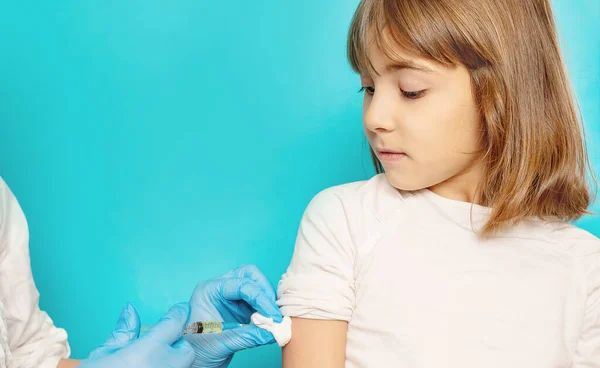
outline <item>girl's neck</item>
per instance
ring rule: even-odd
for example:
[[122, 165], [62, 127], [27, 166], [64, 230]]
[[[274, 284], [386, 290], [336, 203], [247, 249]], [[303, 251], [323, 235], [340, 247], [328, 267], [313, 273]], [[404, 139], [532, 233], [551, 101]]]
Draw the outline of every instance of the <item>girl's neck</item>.
[[442, 197], [458, 201], [472, 203], [480, 205], [481, 200], [477, 191], [482, 175], [482, 169], [481, 165], [477, 164], [463, 172], [440, 183], [427, 188], [434, 193]]

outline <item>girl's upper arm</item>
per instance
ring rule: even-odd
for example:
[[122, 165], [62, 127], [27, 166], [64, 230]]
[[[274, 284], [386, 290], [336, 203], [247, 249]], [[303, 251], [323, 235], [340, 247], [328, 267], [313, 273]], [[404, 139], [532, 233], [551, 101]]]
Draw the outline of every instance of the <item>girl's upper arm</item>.
[[293, 318], [292, 327], [292, 340], [283, 349], [283, 368], [311, 368], [315, 367], [326, 368], [345, 368], [345, 356], [347, 325], [347, 321], [329, 320], [322, 320], [299, 318]]
[[581, 334], [572, 364], [572, 368], [600, 368], [600, 242], [596, 241], [595, 252], [585, 256], [583, 260], [588, 278], [588, 290]]
[[357, 216], [341, 188], [331, 188], [318, 194], [307, 207], [301, 222], [291, 263], [278, 285], [278, 303], [283, 315], [292, 317], [292, 339], [283, 350], [283, 368], [343, 368], [345, 364], [346, 336], [348, 323], [351, 319], [355, 303], [354, 282], [354, 247], [355, 241], [350, 228], [350, 219]]

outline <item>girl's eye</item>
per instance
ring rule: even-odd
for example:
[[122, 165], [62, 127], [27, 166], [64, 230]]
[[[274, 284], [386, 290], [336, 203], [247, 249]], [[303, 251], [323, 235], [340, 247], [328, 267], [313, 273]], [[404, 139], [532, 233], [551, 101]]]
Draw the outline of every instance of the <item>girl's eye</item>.
[[359, 93], [361, 93], [365, 92], [370, 95], [373, 95], [375, 91], [375, 88], [373, 87], [364, 87], [363, 85], [359, 91]]
[[420, 98], [424, 94], [425, 90], [417, 91], [405, 91], [401, 90], [403, 95], [407, 98], [410, 99], [416, 99]]
[[[422, 97], [425, 91], [426, 90], [416, 91], [407, 91], [401, 90], [402, 93], [405, 98], [410, 99], [417, 99]], [[365, 92], [370, 95], [374, 95], [375, 91], [374, 87], [368, 87], [363, 86], [359, 91], [359, 93], [361, 93]]]

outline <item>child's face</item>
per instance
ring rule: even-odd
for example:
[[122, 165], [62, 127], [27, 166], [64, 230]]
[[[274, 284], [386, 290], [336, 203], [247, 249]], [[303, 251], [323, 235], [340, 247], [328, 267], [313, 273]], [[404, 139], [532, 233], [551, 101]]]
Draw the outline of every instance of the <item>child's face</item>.
[[[448, 68], [423, 59], [415, 59], [401, 53], [397, 55], [431, 70], [425, 71], [406, 68], [394, 70], [385, 68], [391, 63], [377, 48], [372, 46], [369, 53], [372, 64], [380, 75], [371, 76], [361, 75], [361, 82], [365, 90], [363, 106], [363, 120], [365, 131], [371, 146], [382, 163], [388, 179], [393, 186], [402, 190], [415, 190], [450, 184], [457, 190], [471, 192], [477, 184], [480, 171], [478, 163], [482, 152], [480, 141], [482, 125], [472, 93], [470, 74], [464, 66]], [[381, 150], [402, 152], [399, 156], [386, 154]]]

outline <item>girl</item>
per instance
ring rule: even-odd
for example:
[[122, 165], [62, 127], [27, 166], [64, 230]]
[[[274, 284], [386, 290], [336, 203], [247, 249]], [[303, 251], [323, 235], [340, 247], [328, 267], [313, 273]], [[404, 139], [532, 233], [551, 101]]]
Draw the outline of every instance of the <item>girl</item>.
[[547, 0], [361, 0], [351, 25], [348, 40], [349, 61], [360, 77], [364, 93], [363, 122], [378, 175], [369, 180], [332, 187], [319, 193], [304, 212], [291, 264], [279, 284], [278, 303], [284, 315], [294, 316], [292, 341], [283, 351], [283, 367], [509, 367], [513, 368], [600, 367], [600, 242], [592, 235], [568, 223], [585, 215], [592, 197], [585, 178], [589, 168], [582, 132], [558, 44], [552, 12]]

